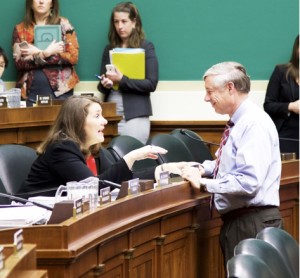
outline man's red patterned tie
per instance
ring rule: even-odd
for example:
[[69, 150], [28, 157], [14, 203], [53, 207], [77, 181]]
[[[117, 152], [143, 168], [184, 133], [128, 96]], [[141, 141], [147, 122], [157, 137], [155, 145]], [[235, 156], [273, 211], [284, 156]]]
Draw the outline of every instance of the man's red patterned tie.
[[[233, 122], [229, 120], [226, 124], [222, 137], [220, 145], [216, 162], [213, 174], [213, 178], [216, 178], [218, 172], [222, 150], [223, 146], [225, 145], [227, 141], [229, 136], [230, 130], [234, 125], [234, 123]], [[212, 218], [212, 214], [214, 206], [214, 194], [212, 194], [210, 202], [210, 206], [211, 216]]]
[[220, 161], [221, 156], [222, 152], [222, 149], [226, 143], [228, 139], [231, 127], [235, 126], [233, 122], [229, 120], [226, 124], [225, 130], [224, 130], [221, 141], [220, 145], [216, 162], [213, 174], [213, 177], [216, 178], [218, 172]]

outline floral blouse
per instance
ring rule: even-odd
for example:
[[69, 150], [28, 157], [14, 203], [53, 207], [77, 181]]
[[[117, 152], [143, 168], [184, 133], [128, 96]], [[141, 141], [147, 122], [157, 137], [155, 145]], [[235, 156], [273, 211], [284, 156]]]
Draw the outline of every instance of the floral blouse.
[[[75, 70], [75, 66], [78, 61], [78, 57], [79, 47], [75, 30], [68, 20], [68, 19], [61, 17], [60, 19], [60, 23], [62, 30], [62, 39], [65, 43], [65, 51], [62, 53], [48, 57], [42, 60], [38, 54], [31, 59], [24, 59], [24, 57], [14, 57], [15, 64], [18, 72], [16, 87], [21, 88], [23, 100], [27, 98], [27, 91], [31, 86], [33, 78], [33, 72], [37, 69], [42, 69], [49, 81], [50, 85], [54, 91], [54, 93], [57, 97], [73, 89], [79, 81], [78, 75]], [[23, 22], [21, 23], [15, 26], [13, 33], [13, 48], [15, 49], [16, 44], [26, 40], [29, 44], [34, 44], [34, 24], [26, 28]]]

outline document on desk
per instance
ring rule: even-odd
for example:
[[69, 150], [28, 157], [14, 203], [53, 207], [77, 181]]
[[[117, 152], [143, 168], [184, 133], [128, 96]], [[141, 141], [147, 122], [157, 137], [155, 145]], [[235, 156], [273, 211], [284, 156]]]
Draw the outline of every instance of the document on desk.
[[[110, 49], [109, 55], [110, 53], [110, 60], [111, 64], [115, 65], [122, 73], [124, 75], [132, 79], [145, 79], [145, 50], [141, 48], [115, 48], [111, 50]], [[116, 86], [112, 87], [116, 90], [118, 89]]]
[[[36, 197], [32, 197], [28, 198], [29, 201], [33, 201], [33, 202], [42, 204], [50, 207], [54, 207], [56, 200], [56, 198], [51, 196], [34, 196]], [[67, 200], [67, 197], [64, 196], [60, 198], [61, 201], [66, 200]]]
[[0, 206], [0, 229], [3, 228], [30, 226], [39, 222], [46, 222], [50, 218], [51, 212], [45, 209], [36, 206], [28, 205], [15, 205], [9, 206]]

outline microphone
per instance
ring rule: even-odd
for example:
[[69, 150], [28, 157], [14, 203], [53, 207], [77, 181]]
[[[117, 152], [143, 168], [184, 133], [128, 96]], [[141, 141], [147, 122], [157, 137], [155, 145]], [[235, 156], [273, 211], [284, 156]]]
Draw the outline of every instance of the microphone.
[[194, 140], [202, 142], [206, 144], [215, 145], [215, 146], [219, 146], [221, 145], [213, 142], [211, 142], [202, 140], [198, 138], [194, 137], [188, 133], [185, 129], [181, 129], [180, 132], [182, 134]]
[[46, 194], [54, 192], [52, 193], [55, 193], [50, 195], [55, 195], [56, 190], [57, 192], [57, 187], [53, 187], [53, 188], [44, 189], [32, 191], [26, 191], [22, 192], [22, 191], [16, 194], [14, 194], [14, 196], [23, 197], [21, 196], [26, 196], [26, 198], [34, 196], [41, 194], [45, 194], [46, 192]]
[[299, 142], [299, 140], [298, 139], [286, 138], [279, 137], [279, 140], [288, 141]]
[[39, 203], [22, 198], [7, 194], [1, 193], [0, 192], [0, 197], [8, 198], [8, 199], [20, 202], [24, 204], [28, 203], [28, 202], [38, 207], [39, 207], [52, 211], [53, 209], [52, 207]]
[[100, 180], [99, 178], [99, 182], [105, 185], [111, 186], [113, 189], [117, 189], [115, 188], [120, 189], [121, 187], [121, 185], [107, 180]]

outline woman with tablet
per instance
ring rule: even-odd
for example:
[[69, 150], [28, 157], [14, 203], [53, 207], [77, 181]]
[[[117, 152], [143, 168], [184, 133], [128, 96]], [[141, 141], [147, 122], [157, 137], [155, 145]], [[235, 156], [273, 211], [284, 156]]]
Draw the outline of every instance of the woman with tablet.
[[[79, 47], [75, 30], [68, 19], [60, 16], [59, 11], [59, 0], [26, 0], [24, 20], [15, 26], [12, 37], [13, 51], [14, 59], [18, 74], [16, 87], [21, 88], [22, 98], [26, 100], [27, 106], [32, 106], [36, 101], [37, 95], [50, 95], [52, 99], [65, 99], [73, 94], [73, 89], [79, 80], [75, 70], [75, 66], [78, 60], [78, 49]], [[38, 29], [39, 37], [35, 36]]]

